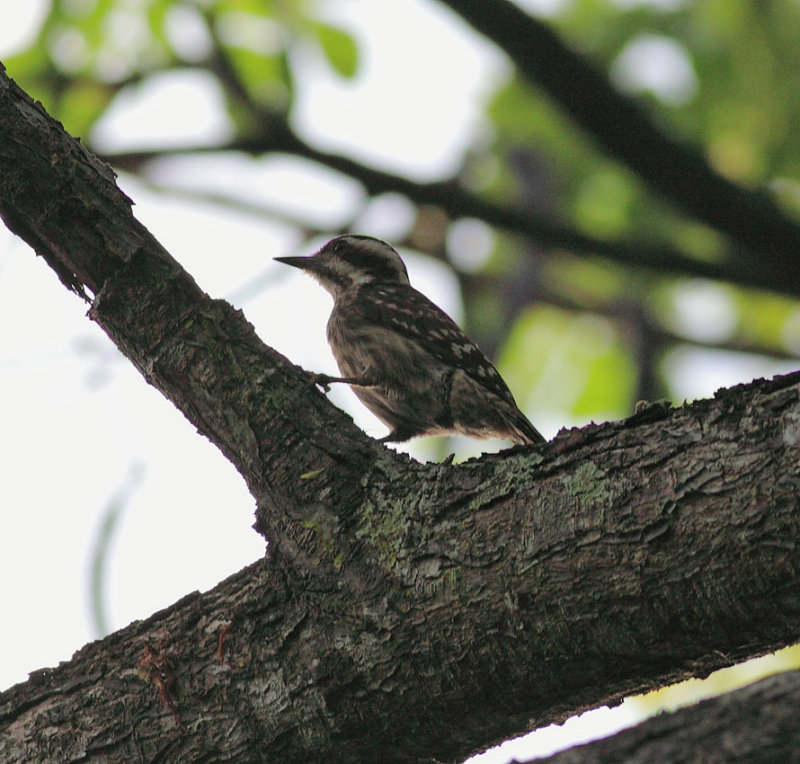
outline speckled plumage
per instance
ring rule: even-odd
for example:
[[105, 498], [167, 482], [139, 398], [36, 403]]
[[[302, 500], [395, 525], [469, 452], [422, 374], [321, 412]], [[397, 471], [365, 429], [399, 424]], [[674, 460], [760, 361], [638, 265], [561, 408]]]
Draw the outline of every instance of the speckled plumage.
[[335, 238], [312, 257], [276, 258], [281, 262], [301, 268], [317, 279], [334, 297], [334, 305], [327, 327], [327, 337], [343, 377], [325, 382], [347, 381], [364, 404], [392, 430], [382, 441], [403, 441], [416, 436], [462, 434], [477, 438], [500, 437], [521, 444], [546, 442], [517, 407], [514, 398], [497, 370], [480, 350], [443, 311], [410, 285], [404, 264], [392, 246], [371, 237], [349, 235]]

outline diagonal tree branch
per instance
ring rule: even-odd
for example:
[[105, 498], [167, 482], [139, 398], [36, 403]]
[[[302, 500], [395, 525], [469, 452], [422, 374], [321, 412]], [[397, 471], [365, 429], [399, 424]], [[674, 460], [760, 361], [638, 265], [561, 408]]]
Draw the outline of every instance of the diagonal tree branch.
[[795, 573], [800, 565], [800, 547], [784, 542], [799, 535], [797, 465], [800, 461], [800, 376], [746, 386], [680, 410], [649, 408], [627, 422], [565, 433], [544, 451], [521, 449], [460, 464], [415, 465], [364, 436], [310, 385], [305, 374], [260, 342], [240, 312], [208, 297], [137, 221], [107, 170], [0, 72], [0, 214], [75, 290], [92, 292], [91, 314], [139, 369], [236, 465], [257, 501], [257, 527], [270, 538], [270, 556], [203, 595], [191, 595], [168, 610], [87, 647], [66, 665], [42, 672], [0, 696], [0, 760], [18, 762], [65, 756], [101, 761], [152, 760], [308, 761], [456, 760], [500, 738], [671, 680], [699, 674], [788, 643], [800, 625]]

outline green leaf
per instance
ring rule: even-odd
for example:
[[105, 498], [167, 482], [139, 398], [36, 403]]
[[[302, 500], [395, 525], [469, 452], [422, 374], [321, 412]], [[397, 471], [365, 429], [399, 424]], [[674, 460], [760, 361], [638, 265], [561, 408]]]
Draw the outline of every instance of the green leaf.
[[86, 137], [95, 123], [105, 111], [113, 96], [114, 90], [98, 83], [94, 83], [89, 80], [84, 80], [75, 84], [65, 92], [59, 110], [65, 125], [73, 135]]
[[175, 4], [170, 0], [156, 0], [155, 2], [151, 2], [147, 9], [147, 17], [149, 28], [154, 40], [158, 42], [163, 48], [167, 49], [171, 48], [166, 32], [166, 26], [169, 13]]
[[314, 22], [311, 26], [315, 33], [322, 50], [331, 66], [342, 76], [349, 79], [355, 76], [358, 69], [358, 52], [355, 40], [351, 35], [339, 28], [318, 22]]
[[542, 307], [524, 312], [512, 329], [499, 360], [498, 367], [523, 409], [534, 406], [569, 419], [598, 419], [623, 416], [631, 411], [636, 379], [634, 366], [612, 322], [598, 315], [573, 313], [553, 308]]
[[270, 105], [275, 108], [285, 108], [291, 97], [291, 83], [288, 78], [284, 59], [285, 55], [282, 50], [276, 55], [267, 55], [254, 52], [243, 48], [229, 47], [227, 51], [228, 56], [238, 75], [251, 97], [261, 103]]

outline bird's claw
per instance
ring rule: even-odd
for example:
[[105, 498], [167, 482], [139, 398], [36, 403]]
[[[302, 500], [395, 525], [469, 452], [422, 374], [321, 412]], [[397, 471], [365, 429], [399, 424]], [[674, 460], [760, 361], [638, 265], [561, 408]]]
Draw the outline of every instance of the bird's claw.
[[324, 393], [330, 392], [330, 384], [333, 378], [326, 374], [319, 373], [315, 373], [311, 375], [312, 379], [314, 385], [320, 387]]

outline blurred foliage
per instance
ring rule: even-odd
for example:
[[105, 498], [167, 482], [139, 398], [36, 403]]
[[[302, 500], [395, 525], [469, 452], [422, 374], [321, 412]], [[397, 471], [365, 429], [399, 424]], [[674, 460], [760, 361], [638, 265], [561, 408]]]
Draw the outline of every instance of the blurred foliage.
[[[795, 32], [800, 22], [800, 2], [749, 3], [744, 0], [708, 2], [574, 2], [562, 3], [560, 13], [547, 19], [571, 45], [605, 68], [615, 85], [641, 98], [665, 132], [684, 135], [718, 172], [746, 186], [770, 188], [791, 214], [798, 215], [799, 134], [791, 129], [800, 111], [800, 55]], [[726, 245], [719, 233], [685, 216], [661, 200], [626, 168], [612, 161], [556, 107], [518, 76], [512, 76], [496, 94], [488, 112], [494, 131], [495, 174], [488, 185], [484, 174], [480, 190], [497, 198], [522, 197], [579, 230], [600, 239], [664, 241], [697, 258], [715, 260]], [[541, 274], [542, 291], [570, 297], [572, 306], [619, 316], [619, 303], [633, 298], [642, 302], [645, 334], [650, 333], [656, 352], [643, 359], [620, 332], [616, 337], [618, 351], [628, 361], [608, 363], [602, 376], [585, 371], [577, 376], [607, 389], [593, 396], [603, 411], [614, 400], [613, 411], [622, 417], [637, 398], [655, 399], [671, 393], [663, 378], [654, 390], [630, 384], [630, 370], [663, 354], [669, 344], [683, 340], [705, 344], [702, 335], [679, 321], [666, 320], [678, 308], [683, 283], [662, 276], [638, 274], [614, 264], [558, 255]], [[711, 343], [783, 358], [798, 352], [793, 337], [798, 305], [793, 300], [726, 286], [729, 302], [737, 316], [733, 330]], [[657, 56], [662, 40], [683, 57], [685, 76], [670, 78], [669, 63], [628, 57], [630, 51], [647, 54], [645, 41]], [[511, 334], [517, 352], [524, 352], [518, 339], [531, 317], [525, 316]], [[565, 409], [575, 418], [585, 419], [580, 397]], [[540, 167], [532, 178], [528, 162], [519, 159], [534, 154]], [[575, 368], [565, 369], [560, 379], [575, 379]], [[588, 355], [582, 361], [591, 369], [595, 362]], [[564, 342], [570, 342], [570, 331], [564, 325]], [[506, 358], [508, 366], [525, 363]]]
[[[572, 313], [554, 308], [543, 307], [525, 312], [516, 323], [509, 337], [500, 361], [500, 369], [522, 404], [531, 401], [549, 411], [570, 411], [576, 418], [584, 421], [593, 417], [604, 419], [626, 410], [635, 391], [635, 369], [612, 322], [601, 316], [588, 313]], [[607, 384], [609, 379], [615, 380], [614, 386]]]
[[[707, 295], [692, 287], [687, 277], [637, 269], [560, 248], [547, 248], [494, 229], [491, 256], [461, 271], [457, 255], [449, 260], [464, 290], [467, 326], [496, 357], [527, 412], [548, 411], [567, 423], [629, 415], [636, 400], [670, 396], [669, 379], [660, 373], [660, 361], [675, 344], [709, 345], [787, 360], [800, 350], [800, 310], [793, 300], [721, 284], [712, 301], [718, 313], [702, 311]], [[641, 100], [663, 130], [692, 142], [715, 169], [741, 184], [769, 189], [791, 215], [800, 212], [800, 133], [793, 129], [800, 116], [800, 49], [796, 42], [800, 4], [791, 0], [753, 3], [746, 0], [644, 0], [624, 2], [575, 0], [560, 3], [546, 22], [618, 86]], [[163, 72], [198, 70], [218, 80], [234, 133], [231, 143], [258, 139], [267, 114], [293, 125], [297, 84], [310, 75], [297, 51], [312, 51], [334, 76], [351, 80], [360, 74], [363, 41], [335, 18], [335, 6], [309, 0], [54, 0], [35, 41], [28, 49], [5, 61], [10, 73], [74, 133], [86, 138], [120, 93]], [[483, 198], [533, 211], [598, 241], [651, 241], [671, 246], [697, 259], [715, 261], [729, 244], [719, 233], [670, 207], [629, 170], [607, 156], [551, 102], [512, 71], [493, 92], [485, 110], [492, 141], [480, 140], [468, 151], [457, 181]], [[448, 226], [460, 224], [440, 214], [424, 237], [432, 256], [445, 257]], [[422, 249], [412, 226], [405, 243]], [[145, 163], [128, 169], [147, 175]], [[303, 233], [320, 233], [310, 221]], [[724, 314], [726, 324], [708, 328]]]
[[[220, 52], [232, 63], [234, 70], [253, 98], [282, 107], [291, 93], [294, 73], [291, 58], [292, 46], [311, 44], [318, 48], [333, 70], [343, 77], [354, 77], [358, 68], [358, 50], [354, 38], [343, 29], [310, 16], [310, 2], [270, 2], [263, 0], [221, 0], [196, 4], [172, 0], [55, 0], [33, 46], [5, 61], [19, 83], [73, 131], [85, 132], [97, 121], [120, 88], [151, 74], [189, 66], [214, 70]], [[234, 93], [226, 91], [231, 98], [231, 106], [242, 106]]]

